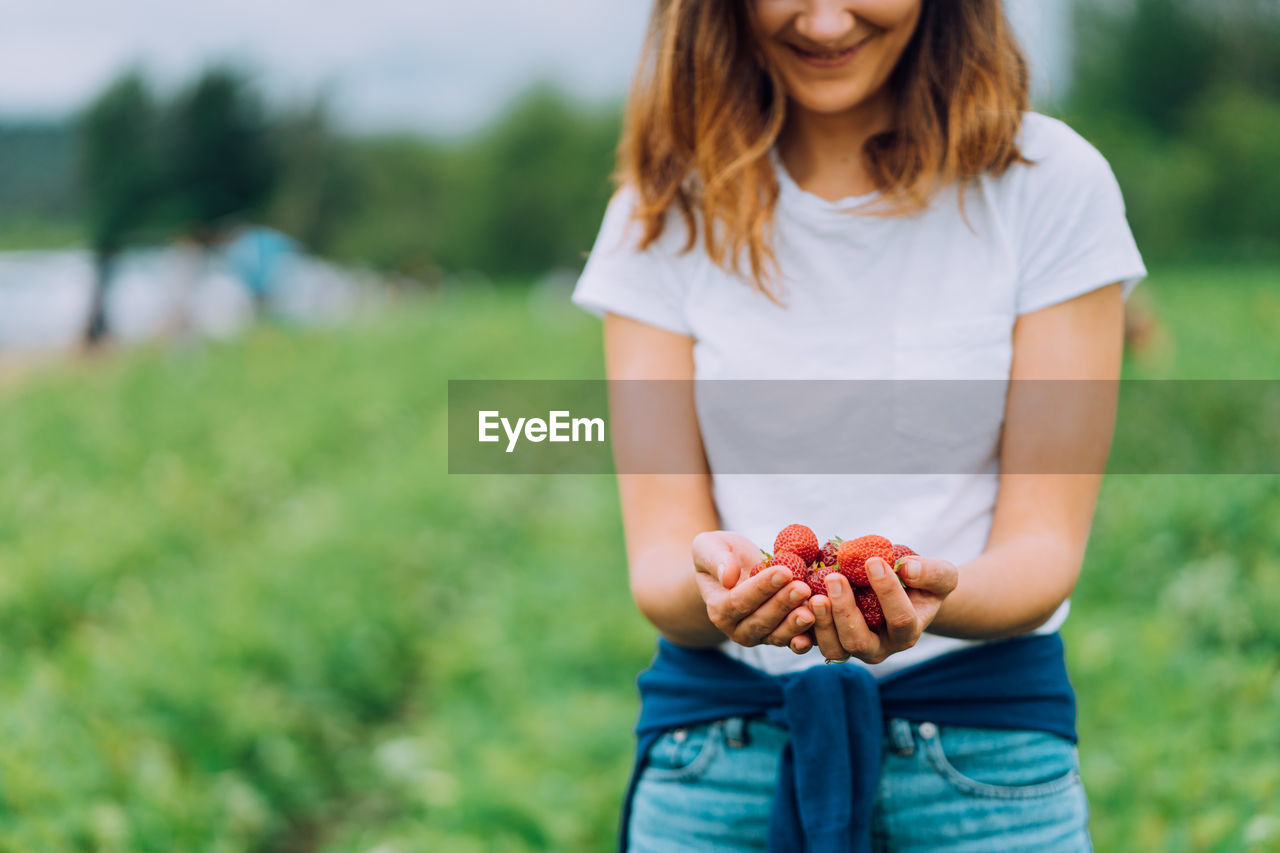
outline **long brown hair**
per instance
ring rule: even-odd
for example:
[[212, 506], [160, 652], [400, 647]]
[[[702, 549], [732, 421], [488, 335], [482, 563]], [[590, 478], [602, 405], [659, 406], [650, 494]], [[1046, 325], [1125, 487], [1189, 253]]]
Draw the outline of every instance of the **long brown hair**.
[[[686, 252], [698, 242], [697, 220], [714, 225], [702, 229], [703, 245], [714, 263], [738, 274], [744, 253], [753, 284], [770, 295], [776, 260], [769, 244], [779, 185], [768, 155], [785, 121], [786, 95], [780, 76], [760, 58], [753, 35], [749, 0], [656, 0], [627, 108], [615, 180], [636, 186], [639, 201], [634, 214], [644, 227], [641, 249], [660, 237], [668, 210], [678, 209], [687, 229]], [[886, 203], [877, 213], [896, 216], [922, 209], [941, 186], [968, 181], [987, 171], [997, 174], [1023, 159], [1015, 143], [1023, 112], [1027, 109], [1028, 69], [998, 0], [923, 0], [916, 30], [888, 81], [897, 106], [891, 129], [868, 138], [864, 149], [871, 176]]]

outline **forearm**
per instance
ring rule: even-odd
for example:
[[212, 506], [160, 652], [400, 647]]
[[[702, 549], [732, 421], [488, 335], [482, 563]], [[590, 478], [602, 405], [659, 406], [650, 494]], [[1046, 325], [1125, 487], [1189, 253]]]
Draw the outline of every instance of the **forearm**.
[[688, 543], [671, 542], [652, 546], [632, 557], [631, 576], [632, 595], [643, 615], [671, 642], [687, 647], [705, 647], [720, 644], [727, 637], [713, 625], [708, 615], [706, 603], [698, 591]]
[[1024, 536], [995, 545], [978, 557], [960, 567], [958, 587], [944, 601], [928, 631], [939, 635], [969, 639], [993, 639], [1026, 633], [1044, 623], [1071, 593], [1080, 569], [1082, 552], [1053, 537]]

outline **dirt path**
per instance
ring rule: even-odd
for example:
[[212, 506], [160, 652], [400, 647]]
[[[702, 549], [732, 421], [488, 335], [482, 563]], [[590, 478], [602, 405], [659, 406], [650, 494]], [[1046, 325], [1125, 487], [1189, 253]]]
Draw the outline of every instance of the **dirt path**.
[[64, 367], [90, 366], [115, 356], [119, 347], [107, 345], [91, 351], [78, 349], [70, 350], [51, 350], [24, 352], [0, 352], [0, 393], [10, 393], [31, 377], [45, 372], [56, 371]]

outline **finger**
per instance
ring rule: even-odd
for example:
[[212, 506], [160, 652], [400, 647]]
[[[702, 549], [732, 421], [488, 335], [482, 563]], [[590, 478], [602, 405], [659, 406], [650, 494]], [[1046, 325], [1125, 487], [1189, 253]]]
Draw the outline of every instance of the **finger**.
[[695, 536], [691, 546], [695, 569], [714, 575], [727, 588], [732, 588], [742, 579], [744, 570], [759, 561], [761, 553], [753, 542], [740, 534], [729, 531], [706, 531]]
[[[694, 537], [691, 548], [694, 565], [697, 571], [709, 574], [724, 583], [726, 573], [731, 566], [736, 566], [737, 562], [731, 549], [720, 531], [706, 531]], [[734, 584], [723, 584], [730, 587]]]
[[844, 661], [850, 656], [847, 650], [842, 646], [833, 620], [831, 603], [829, 597], [818, 595], [811, 598], [810, 603], [815, 615], [814, 637], [823, 656], [829, 660]]
[[736, 624], [752, 614], [781, 589], [792, 581], [791, 570], [784, 567], [777, 567], [762, 572], [730, 590], [721, 604], [722, 611], [726, 618]]
[[717, 570], [722, 586], [726, 589], [731, 589], [736, 586], [742, 574], [740, 569], [736, 564], [720, 565]]
[[928, 591], [943, 596], [950, 594], [958, 585], [958, 571], [955, 565], [945, 560], [918, 557], [910, 555], [899, 559], [895, 565], [895, 571], [907, 586]]
[[914, 645], [920, 634], [919, 618], [915, 608], [898, 578], [880, 557], [867, 559], [866, 566], [869, 580], [883, 611], [889, 649], [896, 651], [908, 648]]
[[695, 582], [705, 602], [710, 606], [720, 602], [727, 597], [728, 593], [717, 579], [710, 574], [698, 570], [694, 575]]
[[791, 639], [790, 646], [791, 650], [798, 655], [804, 654], [811, 650], [814, 646], [814, 642], [812, 630]]
[[810, 591], [807, 585], [798, 581], [792, 581], [784, 587], [748, 616], [742, 620], [732, 636], [734, 640], [745, 645], [752, 645], [762, 642], [781, 627], [790, 613], [809, 597]]
[[880, 637], [868, 627], [857, 606], [851, 585], [843, 575], [832, 572], [826, 579], [838, 641], [845, 652], [868, 662], [879, 662], [875, 658], [883, 659]]
[[764, 639], [766, 643], [779, 646], [789, 646], [792, 639], [804, 633], [815, 624], [812, 612], [808, 607], [796, 607], [787, 614], [777, 628]]
[[705, 602], [708, 616], [715, 627], [727, 635], [731, 633], [736, 625], [736, 621], [732, 621], [723, 614], [723, 605], [729, 594], [723, 587], [720, 582], [710, 575], [703, 572], [695, 572], [695, 581], [698, 586], [699, 593]]

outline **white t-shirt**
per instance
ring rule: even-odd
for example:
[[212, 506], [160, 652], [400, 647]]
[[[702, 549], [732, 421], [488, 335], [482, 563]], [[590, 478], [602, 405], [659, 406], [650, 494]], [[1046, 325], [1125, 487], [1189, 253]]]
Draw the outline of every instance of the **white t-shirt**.
[[[1025, 114], [1019, 147], [1033, 165], [1016, 164], [999, 177], [985, 176], [966, 190], [963, 216], [954, 187], [937, 194], [928, 209], [912, 216], [878, 217], [847, 212], [873, 195], [830, 202], [799, 188], [774, 156], [780, 186], [773, 245], [782, 275], [782, 307], [714, 264], [699, 247], [681, 255], [687, 233], [678, 214], [672, 210], [661, 238], [641, 253], [634, 249], [641, 230], [630, 218], [635, 192], [626, 186], [614, 196], [572, 300], [595, 313], [612, 312], [694, 338], [695, 379], [1008, 379], [1011, 362], [1013, 326], [1017, 318], [1120, 280], [1126, 296], [1147, 273], [1127, 223], [1119, 186], [1100, 152], [1062, 122], [1036, 113]], [[810, 525], [821, 539], [876, 533], [961, 566], [982, 553], [990, 530], [998, 487], [998, 459], [974, 474], [716, 474], [719, 443], [729, 440], [704, 424], [703, 432], [721, 524], [770, 549], [775, 532], [793, 521]], [[823, 663], [818, 651], [799, 656], [773, 645], [746, 648], [726, 640], [723, 652], [773, 674]], [[976, 642], [923, 634], [916, 646], [869, 667], [878, 677]], [[894, 414], [890, 427], [905, 441], [955, 441], [955, 424], [931, 424]], [[999, 423], [977, 422], [967, 428], [984, 434], [958, 437], [998, 443]], [[1069, 601], [1038, 632], [1056, 632], [1066, 617]]]

